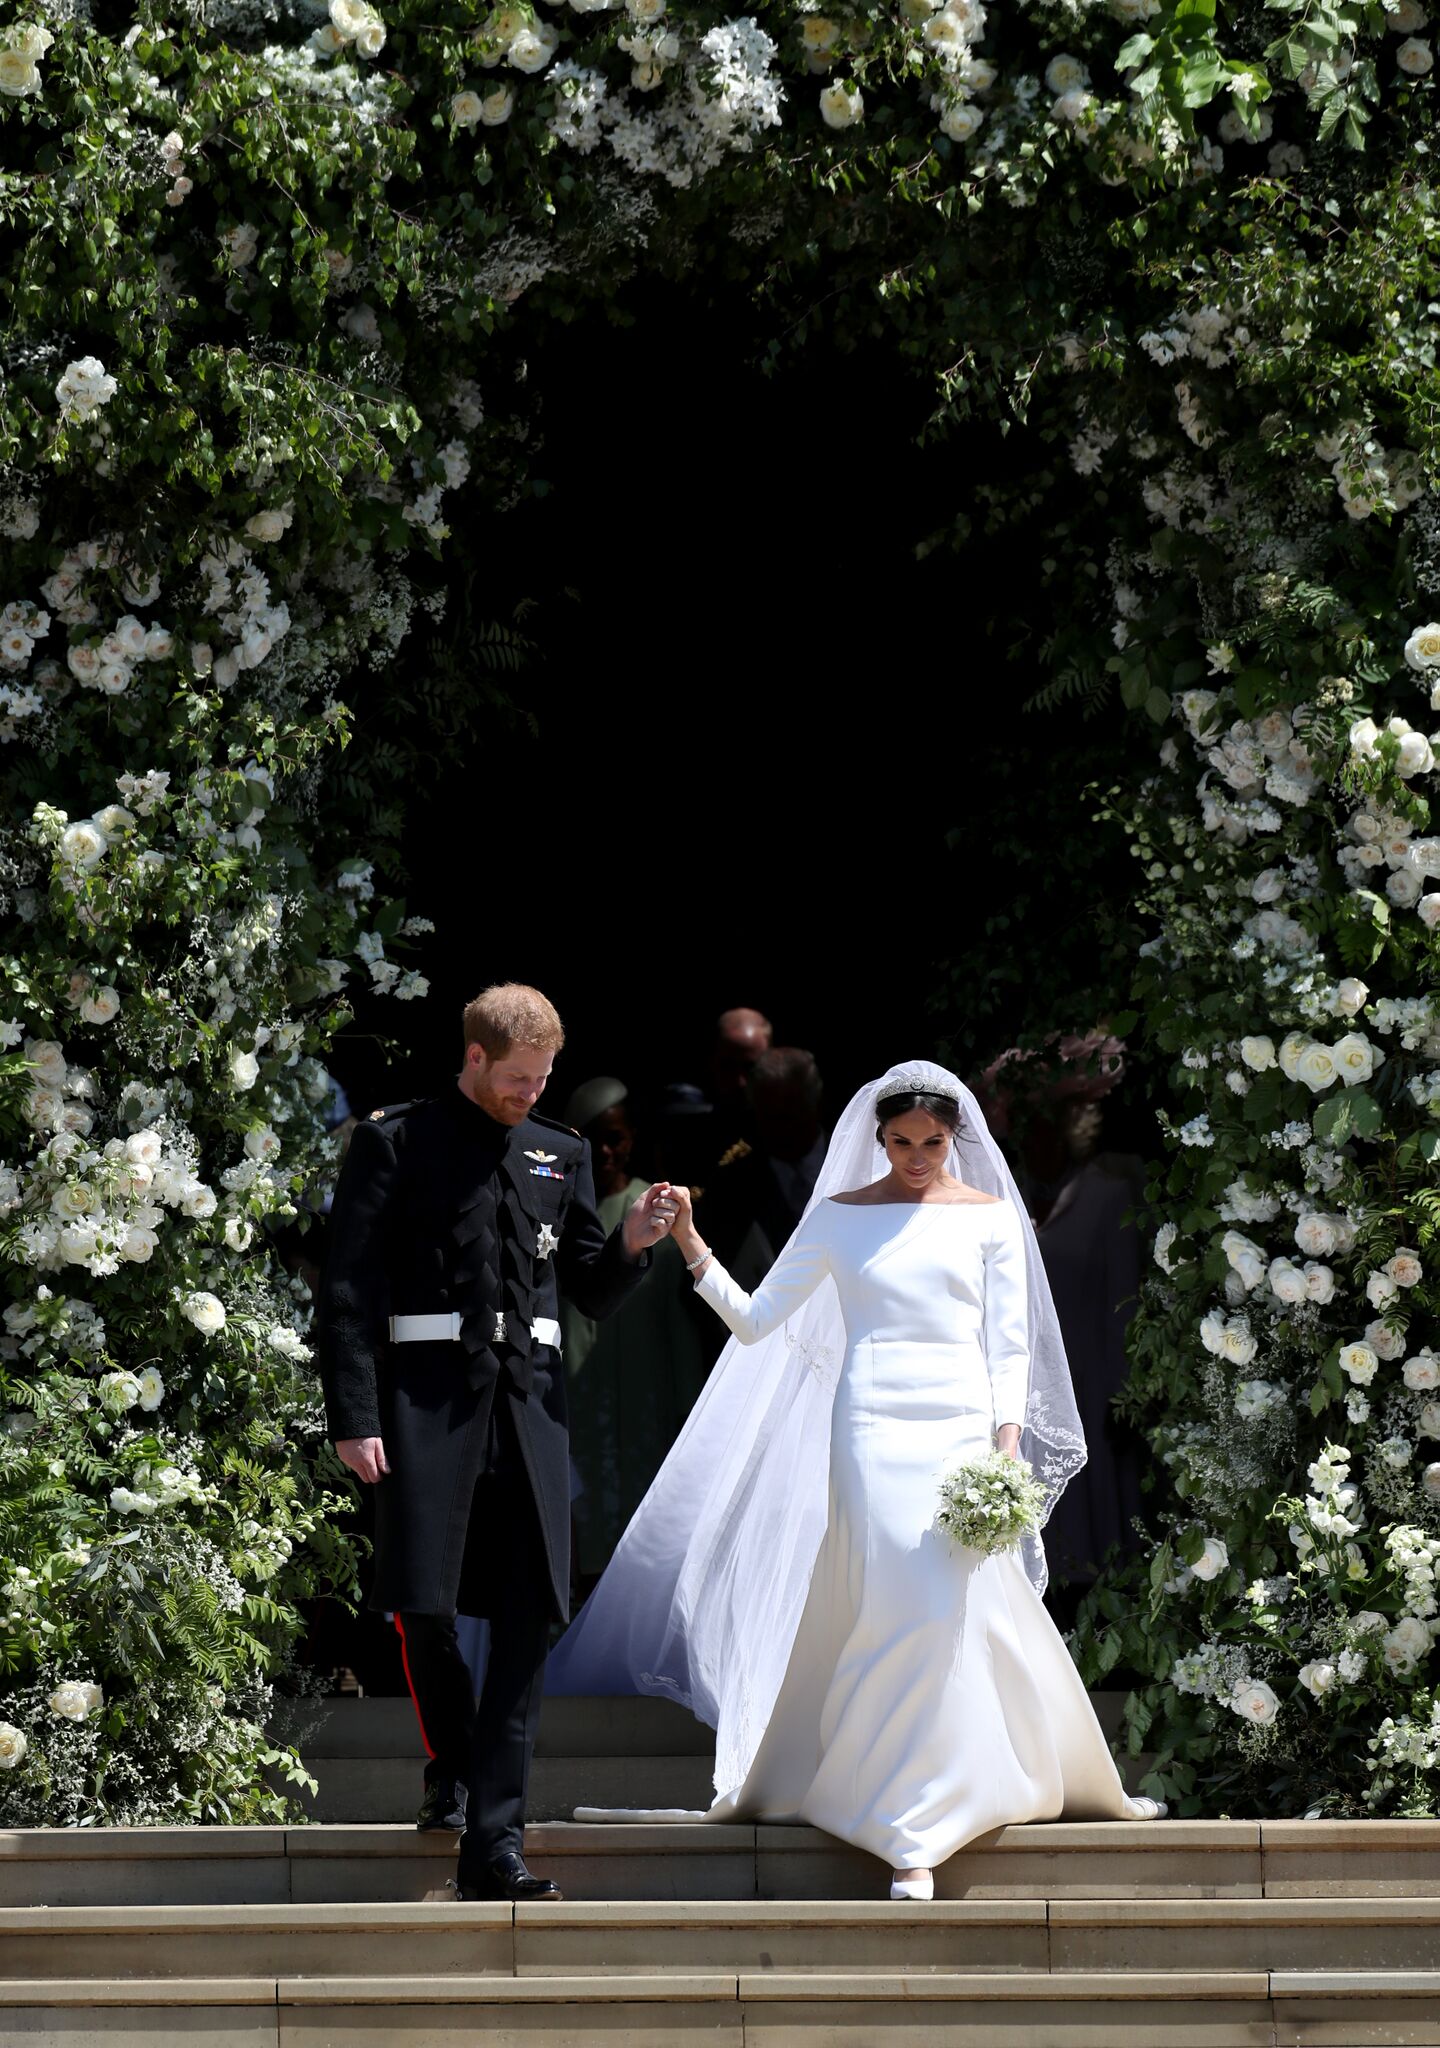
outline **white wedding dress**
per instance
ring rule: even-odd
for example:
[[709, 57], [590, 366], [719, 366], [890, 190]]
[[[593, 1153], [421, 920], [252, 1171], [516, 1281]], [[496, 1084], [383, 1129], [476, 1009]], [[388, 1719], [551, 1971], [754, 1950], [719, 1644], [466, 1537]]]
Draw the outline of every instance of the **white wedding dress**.
[[762, 1285], [750, 1296], [713, 1260], [697, 1287], [745, 1345], [778, 1328], [831, 1275], [837, 1289], [847, 1337], [832, 1412], [828, 1522], [786, 1673], [744, 1782], [711, 1807], [707, 1820], [802, 1820], [870, 1852], [897, 1870], [935, 1867], [988, 1829], [1032, 1820], [1150, 1818], [1154, 1805], [1127, 1799], [1080, 1676], [1017, 1555], [984, 1556], [956, 1547], [934, 1527], [939, 1482], [947, 1467], [991, 1449], [995, 1427], [1025, 1418], [1028, 1363], [1025, 1251], [1018, 1212], [1007, 1200], [916, 1204], [825, 1201], [817, 1202]]

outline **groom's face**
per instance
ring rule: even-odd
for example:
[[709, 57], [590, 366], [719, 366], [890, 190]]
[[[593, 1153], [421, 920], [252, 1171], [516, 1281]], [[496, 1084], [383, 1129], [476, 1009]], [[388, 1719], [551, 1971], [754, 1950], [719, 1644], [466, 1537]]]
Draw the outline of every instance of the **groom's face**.
[[503, 1054], [488, 1059], [480, 1045], [470, 1045], [467, 1055], [469, 1092], [477, 1105], [499, 1123], [512, 1127], [521, 1123], [542, 1094], [549, 1079], [555, 1056], [553, 1051], [516, 1045]]

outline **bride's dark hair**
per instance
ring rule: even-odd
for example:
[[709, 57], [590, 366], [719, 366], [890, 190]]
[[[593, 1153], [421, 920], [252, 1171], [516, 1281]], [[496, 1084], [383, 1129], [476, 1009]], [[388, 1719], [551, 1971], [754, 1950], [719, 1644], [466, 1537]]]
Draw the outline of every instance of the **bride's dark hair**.
[[908, 1090], [881, 1098], [876, 1104], [877, 1126], [877, 1143], [883, 1144], [884, 1127], [897, 1117], [916, 1111], [922, 1111], [939, 1121], [952, 1135], [960, 1129], [961, 1113], [959, 1104], [948, 1096]]

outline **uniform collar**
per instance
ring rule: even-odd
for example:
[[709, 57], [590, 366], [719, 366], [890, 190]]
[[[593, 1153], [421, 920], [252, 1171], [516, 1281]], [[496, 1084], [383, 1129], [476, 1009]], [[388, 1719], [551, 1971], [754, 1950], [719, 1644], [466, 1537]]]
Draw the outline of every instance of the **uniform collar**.
[[473, 1140], [498, 1153], [504, 1150], [517, 1130], [524, 1126], [511, 1127], [500, 1123], [469, 1098], [457, 1084], [449, 1092], [447, 1100], [451, 1113], [462, 1130]]

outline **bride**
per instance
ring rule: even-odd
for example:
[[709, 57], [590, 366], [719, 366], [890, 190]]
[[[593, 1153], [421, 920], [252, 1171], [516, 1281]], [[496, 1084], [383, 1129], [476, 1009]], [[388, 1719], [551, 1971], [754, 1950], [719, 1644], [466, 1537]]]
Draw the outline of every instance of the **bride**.
[[[856, 1096], [838, 1123], [811, 1203], [780, 1259], [753, 1295], [739, 1288], [697, 1233], [686, 1190], [673, 1232], [700, 1294], [734, 1332], [732, 1341], [591, 1599], [551, 1659], [552, 1692], [649, 1692], [681, 1700], [717, 1730], [716, 1798], [706, 1820], [803, 1820], [874, 1854], [892, 1868], [892, 1898], [932, 1898], [934, 1868], [988, 1829], [1036, 1819], [1155, 1819], [1164, 1807], [1126, 1796], [1082, 1683], [1041, 1601], [1047, 1567], [1038, 1533], [1023, 1550], [986, 1556], [956, 1547], [934, 1525], [944, 1471], [993, 1448], [1030, 1462], [1051, 1506], [1086, 1457], [1065, 1358], [1033, 1231], [1009, 1172], [972, 1095], [945, 1069], [924, 1062], [897, 1067]], [[623, 1818], [695, 1819], [670, 1811]], [[577, 1820], [623, 1817], [580, 1808]]]

